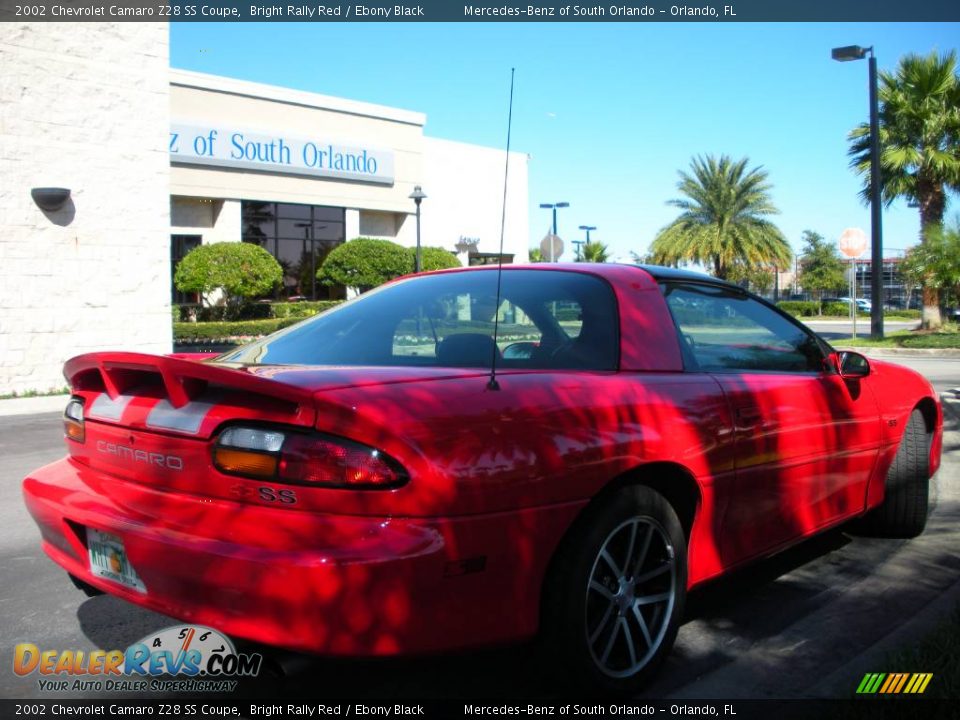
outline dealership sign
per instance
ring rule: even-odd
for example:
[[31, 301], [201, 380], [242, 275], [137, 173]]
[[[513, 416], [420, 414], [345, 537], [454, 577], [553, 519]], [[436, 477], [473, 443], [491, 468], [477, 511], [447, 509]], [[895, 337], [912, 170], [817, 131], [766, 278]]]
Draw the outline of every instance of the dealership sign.
[[216, 126], [173, 123], [170, 130], [169, 151], [171, 162], [307, 175], [383, 184], [392, 184], [394, 179], [393, 152], [363, 146], [348, 146], [335, 143], [321, 137], [309, 138], [247, 130], [230, 126]]

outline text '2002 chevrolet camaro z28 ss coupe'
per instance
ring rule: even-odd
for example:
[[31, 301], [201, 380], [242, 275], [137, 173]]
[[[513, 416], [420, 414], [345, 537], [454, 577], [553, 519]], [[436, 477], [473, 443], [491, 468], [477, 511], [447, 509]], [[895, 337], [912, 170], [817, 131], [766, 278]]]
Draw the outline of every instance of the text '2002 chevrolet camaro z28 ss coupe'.
[[403, 278], [283, 331], [214, 358], [106, 352], [77, 356], [64, 367], [73, 392], [64, 417], [69, 456], [28, 475], [23, 484], [25, 500], [42, 533], [43, 549], [82, 586], [253, 641], [331, 656], [381, 656], [437, 652], [520, 640], [540, 633], [554, 663], [575, 680], [601, 690], [626, 693], [644, 682], [669, 652], [679, 628], [687, 589], [847, 520], [881, 536], [914, 536], [925, 527], [929, 477], [938, 469], [942, 438], [942, 411], [931, 384], [910, 369], [834, 350], [802, 325], [748, 292], [698, 274], [655, 267], [579, 264], [504, 267], [499, 288], [497, 268], [463, 269]]

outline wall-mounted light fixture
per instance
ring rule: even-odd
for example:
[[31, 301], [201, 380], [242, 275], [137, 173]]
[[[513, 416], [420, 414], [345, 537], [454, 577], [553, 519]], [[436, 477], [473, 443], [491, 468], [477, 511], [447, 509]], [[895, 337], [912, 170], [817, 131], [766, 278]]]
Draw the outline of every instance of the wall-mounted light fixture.
[[44, 188], [35, 188], [31, 189], [31, 195], [36, 205], [43, 210], [52, 212], [61, 209], [70, 197], [71, 191], [67, 188], [46, 187]]

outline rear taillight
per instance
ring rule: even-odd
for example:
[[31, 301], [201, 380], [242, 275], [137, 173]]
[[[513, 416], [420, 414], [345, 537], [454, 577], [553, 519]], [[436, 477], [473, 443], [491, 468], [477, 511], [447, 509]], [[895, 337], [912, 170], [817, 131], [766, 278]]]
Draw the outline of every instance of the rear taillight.
[[284, 444], [280, 461], [279, 475], [281, 479], [311, 484], [350, 487], [391, 487], [402, 483], [405, 479], [405, 474], [396, 463], [374, 449], [353, 442], [327, 436], [291, 435]]
[[85, 432], [83, 410], [83, 400], [78, 398], [71, 398], [64, 411], [63, 419], [64, 425], [65, 437], [79, 443], [83, 443], [85, 439]]
[[407, 474], [398, 463], [375, 449], [346, 439], [320, 434], [305, 434], [244, 427], [231, 427], [220, 434], [213, 448], [213, 464], [223, 473], [274, 481], [327, 487], [380, 489], [396, 487], [407, 481]]

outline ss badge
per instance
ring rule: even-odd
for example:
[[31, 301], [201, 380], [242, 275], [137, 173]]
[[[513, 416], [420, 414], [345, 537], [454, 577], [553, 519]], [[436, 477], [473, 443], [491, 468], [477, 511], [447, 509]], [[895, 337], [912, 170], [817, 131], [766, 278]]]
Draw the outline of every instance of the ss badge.
[[267, 486], [260, 486], [258, 490], [260, 500], [267, 502], [279, 502], [285, 504], [297, 504], [297, 498], [293, 489], [284, 489], [280, 490]]

